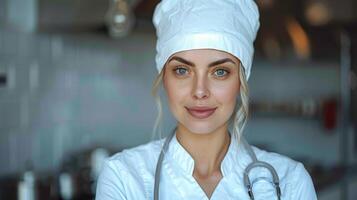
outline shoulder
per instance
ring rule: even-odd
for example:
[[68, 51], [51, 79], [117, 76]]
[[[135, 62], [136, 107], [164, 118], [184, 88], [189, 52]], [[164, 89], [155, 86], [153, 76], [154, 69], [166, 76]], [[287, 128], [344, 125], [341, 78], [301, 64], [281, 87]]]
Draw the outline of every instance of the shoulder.
[[258, 160], [267, 162], [268, 163], [274, 167], [278, 174], [281, 179], [288, 178], [292, 174], [290, 173], [295, 173], [304, 168], [303, 164], [302, 163], [291, 158], [285, 155], [274, 152], [267, 151], [262, 149], [255, 146], [251, 146], [256, 154]]
[[317, 199], [316, 196], [316, 192], [310, 175], [302, 163], [282, 154], [267, 151], [254, 146], [252, 146], [257, 156], [258, 160], [264, 161], [272, 165], [277, 172], [281, 184], [286, 184], [290, 185], [290, 186], [293, 191], [291, 191], [292, 199], [302, 199], [313, 200]]
[[[117, 153], [106, 159], [102, 165], [97, 184], [96, 195], [96, 200], [123, 199], [127, 199], [129, 194], [135, 194], [135, 191], [141, 190], [145, 191], [146, 187], [145, 186], [154, 175], [157, 159], [160, 153], [162, 140], [156, 140], [135, 147], [129, 148]], [[145, 198], [143, 196], [139, 198]]]
[[156, 162], [158, 157], [161, 150], [161, 146], [163, 142], [163, 139], [157, 140], [152, 141], [133, 147], [125, 149], [124, 150], [113, 155], [107, 159], [106, 164], [111, 166], [113, 168], [120, 171], [124, 171], [128, 173], [138, 174], [139, 170], [146, 170], [146, 172], [150, 172], [154, 170], [156, 166]]

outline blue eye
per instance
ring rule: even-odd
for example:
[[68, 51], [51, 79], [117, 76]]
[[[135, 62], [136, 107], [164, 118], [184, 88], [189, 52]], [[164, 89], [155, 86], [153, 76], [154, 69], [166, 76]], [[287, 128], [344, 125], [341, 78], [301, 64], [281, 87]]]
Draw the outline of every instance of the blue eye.
[[186, 68], [178, 67], [173, 70], [177, 73], [176, 74], [180, 75], [184, 75], [184, 72], [188, 70]]
[[[227, 74], [228, 74], [228, 71], [223, 69], [219, 69], [215, 71], [215, 73], [218, 77], [222, 77]], [[216, 73], [217, 72], [219, 73]]]

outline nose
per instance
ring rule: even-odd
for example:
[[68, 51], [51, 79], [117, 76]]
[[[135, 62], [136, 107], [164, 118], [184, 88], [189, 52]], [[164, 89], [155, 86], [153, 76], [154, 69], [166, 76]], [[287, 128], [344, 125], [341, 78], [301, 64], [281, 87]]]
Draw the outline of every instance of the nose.
[[204, 76], [196, 76], [194, 80], [194, 84], [192, 91], [192, 95], [195, 99], [199, 99], [208, 98], [210, 94], [208, 84], [207, 78]]

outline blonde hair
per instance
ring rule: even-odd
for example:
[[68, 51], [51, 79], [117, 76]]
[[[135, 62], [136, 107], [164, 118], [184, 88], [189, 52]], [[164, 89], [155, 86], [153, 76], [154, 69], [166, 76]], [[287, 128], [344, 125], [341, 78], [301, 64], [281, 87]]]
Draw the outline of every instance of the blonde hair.
[[[240, 90], [240, 101], [237, 101], [235, 106], [234, 111], [228, 122], [229, 126], [233, 125], [232, 130], [233, 128], [232, 135], [234, 138], [235, 136], [239, 144], [240, 140], [243, 133], [243, 131], [248, 119], [249, 109], [249, 93], [248, 86], [245, 74], [245, 70], [240, 62], [239, 68]], [[157, 106], [158, 114], [154, 126], [152, 134], [152, 138], [158, 137], [162, 140], [162, 122], [163, 116], [161, 99], [158, 93], [159, 86], [162, 86], [162, 82], [164, 74], [165, 69], [164, 67], [154, 80], [151, 93], [155, 100]]]

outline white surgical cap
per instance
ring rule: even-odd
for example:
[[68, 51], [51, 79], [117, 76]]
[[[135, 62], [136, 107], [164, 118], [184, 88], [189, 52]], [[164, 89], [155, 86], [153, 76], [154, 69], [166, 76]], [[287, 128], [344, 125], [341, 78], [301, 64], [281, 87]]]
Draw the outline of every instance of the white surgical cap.
[[154, 13], [153, 22], [156, 29], [157, 39], [156, 49], [157, 53], [155, 59], [157, 71], [160, 73], [166, 62], [169, 57], [176, 52], [193, 49], [200, 49], [207, 48], [225, 51], [237, 57], [241, 62], [245, 70], [246, 78], [248, 80], [250, 73], [254, 51], [253, 43], [260, 25], [258, 8], [253, 0], [162, 0], [156, 7]]

